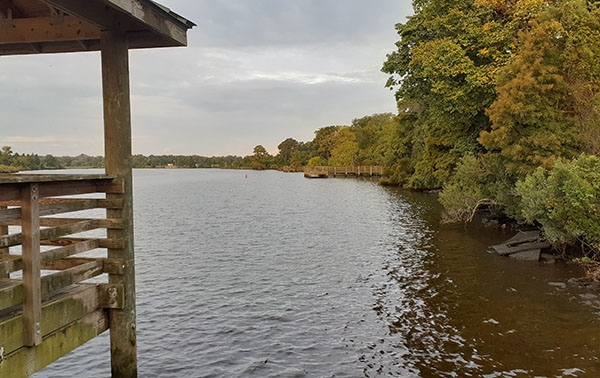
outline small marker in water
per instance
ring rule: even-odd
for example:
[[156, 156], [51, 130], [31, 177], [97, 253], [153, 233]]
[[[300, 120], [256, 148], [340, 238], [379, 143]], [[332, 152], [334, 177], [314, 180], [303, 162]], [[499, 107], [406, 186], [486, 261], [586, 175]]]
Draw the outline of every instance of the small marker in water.
[[248, 177], [247, 173], [245, 176], [246, 180]]

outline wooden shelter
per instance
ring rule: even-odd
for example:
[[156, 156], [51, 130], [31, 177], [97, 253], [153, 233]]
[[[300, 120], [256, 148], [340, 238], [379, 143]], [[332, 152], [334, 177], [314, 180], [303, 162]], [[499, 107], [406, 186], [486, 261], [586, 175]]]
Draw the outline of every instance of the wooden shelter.
[[[194, 24], [151, 0], [0, 0], [0, 55], [9, 55], [101, 51], [104, 115], [106, 175], [0, 175], [0, 378], [27, 377], [110, 328], [112, 377], [137, 377], [135, 283], [133, 229], [130, 98], [128, 49], [187, 46], [187, 32]], [[106, 209], [106, 218], [94, 219], [55, 217], [59, 214], [97, 208]], [[106, 229], [106, 238], [75, 238], [71, 235], [95, 229]], [[106, 258], [77, 258], [72, 256], [95, 249], [107, 249]], [[101, 274], [108, 274], [108, 284], [91, 284], [82, 282]], [[102, 198], [72, 197], [86, 193], [106, 193]], [[20, 232], [11, 234], [7, 226], [20, 226]], [[19, 271], [23, 273], [20, 279], [12, 279], [10, 274]], [[21, 249], [23, 253], [13, 253], [12, 248]]]

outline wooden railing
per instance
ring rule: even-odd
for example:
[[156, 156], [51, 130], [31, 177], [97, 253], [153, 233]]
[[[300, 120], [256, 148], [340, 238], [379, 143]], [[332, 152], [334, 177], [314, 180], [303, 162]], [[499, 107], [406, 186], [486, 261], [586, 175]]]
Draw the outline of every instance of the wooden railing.
[[[38, 175], [0, 175], [0, 377], [24, 377], [33, 373], [108, 329], [108, 309], [123, 308], [123, 288], [121, 284], [93, 283], [82, 283], [101, 274], [123, 275], [124, 262], [117, 259], [72, 257], [98, 248], [123, 249], [125, 241], [105, 238], [76, 238], [71, 235], [98, 229], [123, 229], [121, 219], [56, 217], [56, 215], [94, 209], [119, 209], [123, 207], [123, 183], [113, 177], [102, 175], [87, 176], [65, 175], [42, 176]], [[71, 196], [90, 193], [109, 193], [109, 198], [87, 198]], [[41, 271], [52, 271], [43, 276]]]
[[334, 177], [341, 176], [383, 176], [384, 171], [384, 167], [380, 166], [316, 166], [310, 167], [310, 166], [305, 168], [305, 177], [326, 177], [330, 176]]

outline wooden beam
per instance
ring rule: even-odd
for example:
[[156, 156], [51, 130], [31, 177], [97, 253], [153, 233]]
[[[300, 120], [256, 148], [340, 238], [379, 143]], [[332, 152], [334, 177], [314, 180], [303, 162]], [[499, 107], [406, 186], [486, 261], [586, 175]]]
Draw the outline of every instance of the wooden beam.
[[[94, 219], [90, 220], [83, 220], [65, 225], [39, 230], [38, 237], [38, 244], [40, 239], [41, 240], [58, 238], [63, 236], [75, 234], [100, 228], [97, 220]], [[26, 237], [23, 231], [23, 233], [9, 235], [0, 237], [0, 248], [15, 246], [21, 244], [25, 245], [25, 239]], [[39, 228], [39, 217], [37, 223]], [[26, 227], [24, 223], [22, 227]]]
[[160, 12], [157, 8], [148, 2], [129, 0], [105, 0], [114, 7], [130, 15], [147, 27], [165, 36], [182, 46], [187, 46], [187, 27], [183, 27], [172, 21], [169, 17], [165, 17], [164, 12]]
[[31, 348], [22, 348], [5, 357], [3, 363], [0, 364], [0, 376], [3, 378], [20, 378], [27, 377], [38, 371], [107, 330], [108, 328], [108, 318], [105, 310], [98, 310], [91, 313], [85, 317], [62, 328], [45, 337], [41, 345]]
[[[103, 273], [103, 262], [94, 260], [73, 267], [69, 269], [41, 277], [41, 295], [47, 295], [63, 289], [69, 286], [89, 279], [97, 276]], [[24, 288], [22, 283], [17, 281], [9, 281], [11, 282], [0, 288], [0, 310], [2, 310], [18, 305], [24, 302]]]
[[67, 246], [86, 241], [93, 240], [97, 240], [98, 244], [98, 248], [123, 249], [125, 244], [122, 239], [103, 239], [75, 238], [51, 238], [40, 241], [42, 246]]
[[28, 18], [14, 19], [12, 28], [4, 29], [0, 35], [0, 44], [15, 43], [36, 43], [52, 41], [77, 41], [93, 39], [98, 39], [100, 36], [100, 29], [96, 26], [88, 23], [72, 16], [65, 16], [64, 23], [57, 25], [51, 25], [51, 18]]
[[35, 346], [40, 344], [42, 340], [41, 321], [41, 283], [40, 260], [40, 235], [39, 212], [39, 186], [36, 182], [22, 187], [21, 206], [22, 232], [23, 287], [24, 294], [23, 303], [23, 342], [25, 346]]
[[[124, 193], [123, 181], [110, 178], [106, 179], [72, 180], [64, 181], [40, 182], [40, 198], [97, 193]], [[0, 197], [0, 202], [5, 203], [8, 201], [20, 201], [20, 189], [26, 182], [24, 183], [9, 183], [1, 184]]]
[[122, 194], [107, 194], [107, 199], [123, 199], [123, 209], [107, 209], [107, 219], [123, 219], [123, 229], [107, 229], [107, 238], [124, 240], [123, 249], [108, 249], [108, 258], [123, 260], [124, 270], [122, 275], [109, 275], [109, 284], [122, 284], [124, 288], [124, 309], [110, 309], [110, 328], [112, 377], [117, 378], [133, 378], [137, 376], [136, 294], [135, 287], [134, 240], [133, 223], [133, 188], [131, 142], [131, 122], [128, 49], [126, 34], [118, 31], [102, 31], [101, 43], [102, 72], [105, 134], [105, 154], [106, 174], [115, 175], [123, 180], [124, 190]]
[[136, 0], [87, 0], [83, 2], [79, 0], [41, 0], [67, 13], [98, 26], [101, 30], [118, 30], [125, 32], [138, 31], [148, 29], [157, 33], [152, 38], [156, 39], [157, 36], [163, 36], [171, 41], [170, 46], [187, 46], [187, 25], [183, 25], [149, 2]]
[[[67, 325], [84, 317], [90, 313], [102, 308], [100, 304], [100, 294], [96, 285], [86, 284], [81, 284], [64, 290], [50, 297], [42, 306], [42, 326], [44, 337]], [[9, 312], [6, 317], [0, 317], [0, 338], [5, 356], [24, 346], [22, 338], [23, 326], [22, 310], [18, 309], [14, 312]]]
[[110, 29], [119, 28], [119, 22], [127, 21], [114, 10], [106, 6], [102, 1], [92, 0], [87, 0], [83, 2], [79, 0], [42, 0], [43, 2], [56, 8], [70, 15], [75, 16], [87, 22], [95, 25], [101, 29]]
[[[42, 266], [47, 263], [55, 260], [62, 259], [99, 248], [99, 241], [94, 239], [90, 239], [66, 246], [47, 251], [41, 252], [41, 260], [40, 262]], [[0, 272], [5, 272], [9, 273], [18, 271], [22, 269], [22, 260], [20, 255], [11, 255], [9, 256], [0, 256]]]
[[[100, 208], [104, 209], [111, 208], [122, 208], [122, 200], [91, 199], [59, 198], [42, 198], [40, 201], [40, 216], [46, 216]], [[20, 220], [20, 209], [17, 208], [7, 209], [7, 206], [20, 206], [20, 201], [8, 201], [0, 203], [0, 223], [10, 222]]]

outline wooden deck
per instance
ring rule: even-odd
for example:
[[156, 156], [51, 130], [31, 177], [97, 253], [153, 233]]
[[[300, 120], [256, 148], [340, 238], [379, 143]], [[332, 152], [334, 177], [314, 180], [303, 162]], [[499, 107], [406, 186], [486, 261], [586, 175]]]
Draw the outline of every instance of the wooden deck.
[[[78, 254], [97, 249], [124, 249], [124, 240], [104, 238], [74, 238], [69, 236], [94, 229], [119, 230], [124, 228], [122, 219], [100, 219], [57, 217], [57, 215], [92, 209], [107, 209], [115, 212], [123, 208], [124, 181], [105, 175], [84, 176], [80, 175], [1, 175], [0, 183], [0, 377], [8, 378], [29, 376], [108, 329], [111, 315], [108, 309], [122, 309], [124, 305], [124, 286], [119, 283], [86, 283], [85, 281], [103, 274], [109, 274], [109, 282], [117, 282], [117, 278], [123, 275], [125, 262], [119, 259], [99, 258], [76, 258]], [[84, 198], [80, 195], [90, 193], [108, 193], [104, 198]], [[9, 233], [8, 226], [15, 226], [20, 232]], [[42, 270], [50, 272], [42, 275]]]
[[376, 177], [383, 176], [384, 168], [381, 166], [317, 166], [313, 167], [306, 167], [304, 171], [304, 176], [308, 178], [317, 178], [340, 177], [359, 177], [363, 176], [370, 177]]

